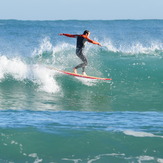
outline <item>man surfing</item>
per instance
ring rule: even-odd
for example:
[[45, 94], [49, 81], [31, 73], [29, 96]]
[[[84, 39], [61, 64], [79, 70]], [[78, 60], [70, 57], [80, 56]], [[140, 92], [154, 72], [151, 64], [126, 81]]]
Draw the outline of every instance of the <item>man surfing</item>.
[[85, 66], [86, 67], [88, 63], [86, 58], [84, 54], [83, 55], [83, 50], [85, 46], [85, 44], [87, 41], [93, 44], [97, 44], [97, 45], [101, 46], [101, 44], [97, 42], [92, 40], [89, 38], [90, 34], [91, 33], [87, 30], [86, 29], [82, 35], [75, 35], [62, 33], [58, 34], [61, 35], [73, 38], [77, 38], [76, 51], [76, 55], [84, 62], [80, 64], [75, 67], [74, 66], [74, 70], [73, 68], [75, 74], [77, 74], [77, 70], [78, 68], [82, 68], [82, 74], [86, 76], [85, 70]]

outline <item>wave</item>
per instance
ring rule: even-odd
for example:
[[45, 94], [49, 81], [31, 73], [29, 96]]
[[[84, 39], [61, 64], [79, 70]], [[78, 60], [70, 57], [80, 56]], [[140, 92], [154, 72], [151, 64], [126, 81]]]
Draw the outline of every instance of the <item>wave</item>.
[[[30, 110], [18, 111], [7, 110], [5, 111], [1, 111], [0, 128], [1, 155], [0, 162], [9, 162], [15, 160], [18, 156], [21, 158], [21, 162], [35, 162], [43, 160], [47, 162], [55, 161], [56, 162], [68, 161], [81, 162], [89, 162], [89, 163], [97, 161], [102, 162], [126, 162], [128, 161], [133, 162], [151, 161], [162, 162], [162, 154], [161, 156], [162, 146], [160, 148], [160, 143], [162, 143], [162, 113], [150, 112], [96, 112], [63, 111], [28, 111]], [[136, 154], [132, 154], [133, 146]], [[46, 143], [46, 149], [41, 147]], [[159, 118], [157, 122], [155, 117]], [[61, 146], [61, 150], [57, 149]], [[93, 148], [96, 146], [100, 148]], [[147, 152], [149, 148], [151, 151]], [[125, 150], [124, 151], [124, 145], [125, 143]], [[153, 142], [151, 147], [151, 141]], [[79, 150], [76, 150], [77, 146]], [[6, 149], [8, 152], [6, 155]]]
[[53, 77], [54, 75], [55, 77], [55, 72], [49, 70], [45, 67], [39, 64], [28, 64], [19, 57], [14, 58], [10, 58], [10, 59], [5, 56], [0, 56], [0, 81], [1, 83], [6, 81], [6, 80], [10, 79], [21, 82], [24, 82], [28, 80], [35, 84], [39, 87], [40, 90], [43, 90], [47, 92], [58, 92], [60, 89], [57, 83]]
[[103, 43], [104, 47], [105, 50], [111, 52], [115, 53], [119, 53], [122, 56], [134, 56], [132, 55], [138, 56], [143, 54], [147, 56], [162, 56], [163, 54], [163, 44], [160, 42], [152, 42], [147, 45], [145, 45], [139, 42], [137, 42], [129, 44], [125, 44], [115, 45], [110, 41], [107, 42], [109, 43], [105, 42]]
[[[38, 59], [42, 59], [42, 61], [35, 63], [37, 59], [35, 57], [35, 61], [31, 60], [31, 64], [27, 62], [29, 61], [24, 59], [20, 57], [7, 58], [9, 57], [3, 55], [1, 56], [0, 57], [0, 81], [1, 85], [9, 84], [10, 85], [14, 84], [16, 82], [19, 86], [19, 83], [22, 83], [26, 85], [31, 84], [29, 85], [33, 87], [37, 90], [44, 91], [50, 93], [55, 93], [62, 92], [61, 86], [60, 85], [58, 80], [57, 82], [58, 77], [63, 77], [63, 80], [66, 80], [65, 76], [55, 71], [48, 68], [49, 62], [48, 63], [49, 57], [47, 60], [46, 56], [44, 59], [44, 55], [42, 52], [42, 56]], [[73, 78], [76, 79], [76, 83], [79, 82], [85, 85], [90, 86], [96, 85], [96, 81], [90, 80], [86, 80], [78, 78]], [[53, 64], [54, 66], [54, 60], [52, 60]], [[60, 63], [62, 59], [60, 57]], [[61, 65], [59, 68], [63, 68]], [[47, 55], [48, 53], [44, 54]]]
[[[111, 52], [114, 54], [118, 54], [121, 56], [134, 56], [134, 55], [138, 56], [142, 54], [146, 55], [147, 56], [163, 56], [163, 43], [159, 41], [152, 41], [146, 44], [139, 42], [124, 43], [120, 43], [114, 42], [109, 39], [106, 39], [100, 43], [103, 45], [100, 48], [95, 45], [89, 44], [87, 44], [86, 51], [86, 53], [94, 53], [91, 55], [95, 55], [97, 53], [103, 52], [103, 51], [107, 52]], [[71, 57], [73, 60], [74, 62], [75, 45], [74, 45], [70, 43], [61, 42], [54, 45], [52, 44], [50, 39], [49, 37], [45, 37], [40, 44], [38, 48], [35, 48], [35, 49], [32, 54], [33, 56], [37, 56], [40, 59], [46, 58], [47, 60], [48, 55], [48, 53], [51, 60], [52, 58], [51, 63], [55, 63], [62, 60], [61, 55], [64, 59], [64, 57]], [[57, 56], [59, 56], [59, 59], [57, 59]], [[70, 55], [70, 56], [68, 55], [69, 53]]]
[[[31, 57], [23, 56], [14, 56], [10, 57], [4, 54], [0, 56], [0, 81], [1, 83], [9, 79], [15, 80], [21, 82], [27, 82], [27, 81], [31, 82], [38, 87], [38, 89], [46, 92], [57, 93], [63, 91], [57, 79], [59, 75], [58, 73], [47, 68], [49, 65], [59, 69], [71, 71], [74, 66], [81, 62], [75, 54], [75, 46], [69, 43], [61, 42], [57, 42], [57, 44], [53, 45], [49, 37], [45, 37], [41, 42], [39, 46], [34, 48], [32, 52]], [[132, 59], [135, 55], [135, 61], [130, 64], [134, 66], [140, 65], [140, 70], [145, 67], [147, 63], [143, 60], [140, 64], [137, 60], [138, 57], [145, 56], [153, 56], [157, 57], [162, 58], [163, 54], [163, 45], [158, 42], [152, 43], [148, 46], [144, 46], [144, 45], [140, 43], [134, 44], [131, 46], [120, 45], [120, 46], [115, 45], [110, 41], [102, 41], [103, 47], [101, 47], [90, 44], [89, 43], [85, 50], [85, 53], [88, 59], [89, 64], [87, 68], [88, 74], [95, 76], [107, 77], [112, 78], [112, 75], [114, 75], [117, 68], [116, 63], [110, 59], [116, 57], [116, 62], [121, 63], [121, 57], [132, 56]], [[85, 85], [92, 86], [97, 85], [97, 81], [83, 80], [79, 79], [76, 81]], [[121, 76], [124, 75], [122, 72]]]

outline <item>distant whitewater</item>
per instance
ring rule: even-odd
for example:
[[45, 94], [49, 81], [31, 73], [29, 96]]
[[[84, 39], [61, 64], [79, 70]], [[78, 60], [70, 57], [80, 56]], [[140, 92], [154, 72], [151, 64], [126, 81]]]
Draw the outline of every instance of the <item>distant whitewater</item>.
[[[17, 163], [22, 162], [72, 162], [76, 163], [85, 162], [89, 163], [96, 162], [136, 162], [163, 163], [163, 147], [162, 142], [163, 134], [163, 130], [162, 126], [163, 122], [163, 72], [163, 20], [143, 20], [81, 21], [77, 20], [57, 21], [29, 21], [7, 20], [0, 20], [0, 108], [1, 112], [0, 121], [0, 162], [4, 163], [9, 162], [13, 162]], [[102, 47], [88, 43], [86, 45], [85, 54], [88, 59], [88, 64], [86, 71], [88, 75], [101, 77], [112, 78], [112, 81], [101, 81], [82, 79], [62, 74], [48, 68], [48, 66], [54, 67], [63, 70], [72, 71], [72, 68], [81, 62], [79, 58], [75, 55], [76, 41], [74, 38], [61, 37], [57, 33], [81, 34], [86, 29], [91, 31], [90, 38], [101, 43]]]

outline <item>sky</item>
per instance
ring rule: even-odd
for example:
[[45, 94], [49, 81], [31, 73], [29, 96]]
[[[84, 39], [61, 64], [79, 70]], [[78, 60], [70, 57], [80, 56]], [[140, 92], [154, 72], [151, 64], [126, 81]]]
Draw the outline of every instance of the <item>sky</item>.
[[106, 20], [129, 19], [163, 19], [163, 0], [0, 0], [0, 19], [7, 19], [30, 20], [70, 20], [74, 19], [81, 20]]

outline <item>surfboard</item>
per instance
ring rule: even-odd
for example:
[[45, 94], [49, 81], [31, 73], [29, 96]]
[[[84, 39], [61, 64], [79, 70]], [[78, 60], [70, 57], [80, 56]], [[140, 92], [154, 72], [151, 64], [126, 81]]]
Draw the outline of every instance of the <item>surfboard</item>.
[[103, 78], [99, 77], [89, 76], [88, 75], [86, 76], [87, 75], [78, 74], [66, 71], [54, 68], [55, 67], [48, 67], [48, 68], [59, 72], [65, 74], [77, 77], [89, 79], [103, 80], [113, 80], [110, 78]]

